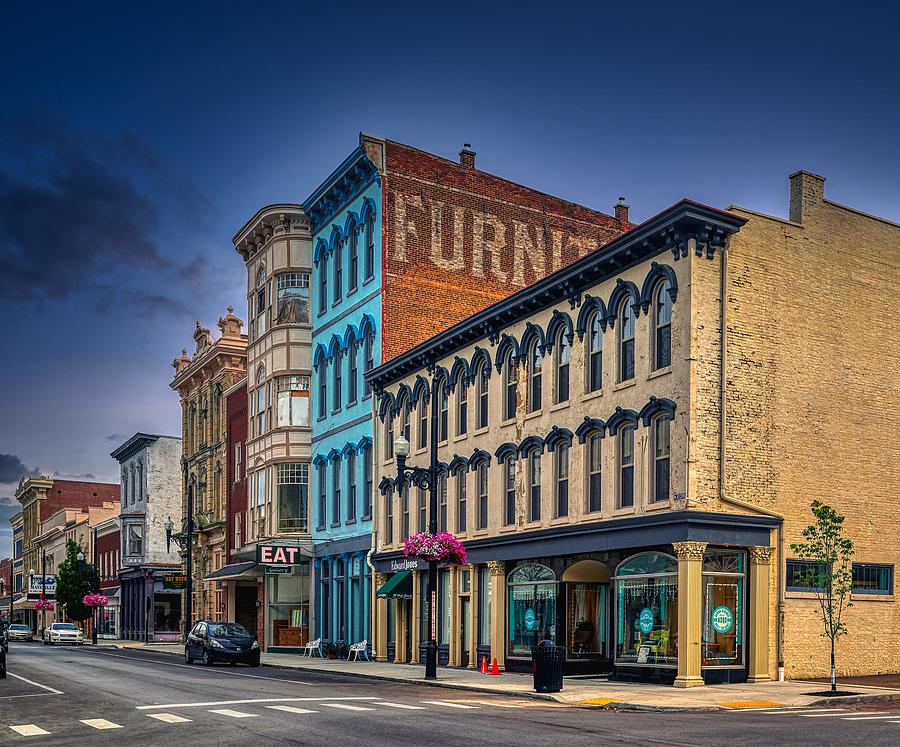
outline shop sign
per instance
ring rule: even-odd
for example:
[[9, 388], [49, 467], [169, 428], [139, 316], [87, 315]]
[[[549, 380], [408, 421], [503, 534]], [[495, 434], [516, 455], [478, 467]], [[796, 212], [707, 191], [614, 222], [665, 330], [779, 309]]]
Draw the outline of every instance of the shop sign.
[[[46, 597], [51, 598], [55, 597], [56, 591], [56, 577], [49, 575], [44, 576], [36, 575], [28, 575], [28, 597], [40, 597], [42, 593]], [[42, 577], [44, 580], [42, 583]]]
[[276, 566], [266, 565], [265, 568], [265, 575], [291, 575], [293, 572], [293, 566]]
[[165, 574], [163, 577], [163, 588], [176, 590], [179, 589], [186, 589], [187, 574]]
[[415, 570], [426, 566], [425, 562], [417, 559], [404, 559], [400, 560], [390, 560], [390, 570], [393, 572], [409, 570]]
[[527, 630], [531, 631], [535, 629], [536, 625], [536, 616], [533, 608], [527, 608], [525, 613], [524, 618], [525, 625]]
[[711, 625], [715, 632], [722, 634], [728, 633], [732, 629], [734, 622], [734, 615], [731, 609], [725, 606], [718, 606], [713, 611], [711, 615]]
[[654, 622], [654, 618], [652, 610], [649, 608], [643, 608], [640, 613], [638, 619], [640, 631], [645, 634], [649, 634], [653, 630]]
[[299, 565], [302, 557], [300, 546], [288, 546], [261, 544], [257, 546], [257, 562], [264, 565], [285, 566]]

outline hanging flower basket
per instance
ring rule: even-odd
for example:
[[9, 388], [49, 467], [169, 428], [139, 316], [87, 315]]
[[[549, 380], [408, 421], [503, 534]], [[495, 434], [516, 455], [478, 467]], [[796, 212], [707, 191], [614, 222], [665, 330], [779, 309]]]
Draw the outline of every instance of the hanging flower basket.
[[429, 562], [436, 562], [442, 565], [460, 565], [466, 563], [466, 551], [461, 541], [452, 534], [447, 532], [438, 533], [433, 535], [427, 532], [421, 532], [410, 536], [404, 540], [404, 556], [408, 558], [419, 558]]
[[92, 593], [84, 596], [82, 602], [85, 606], [92, 607], [102, 607], [107, 605], [109, 600], [106, 596], [98, 593]]
[[47, 600], [38, 600], [34, 605], [34, 610], [40, 610], [51, 611], [55, 610], [55, 605], [53, 601]]

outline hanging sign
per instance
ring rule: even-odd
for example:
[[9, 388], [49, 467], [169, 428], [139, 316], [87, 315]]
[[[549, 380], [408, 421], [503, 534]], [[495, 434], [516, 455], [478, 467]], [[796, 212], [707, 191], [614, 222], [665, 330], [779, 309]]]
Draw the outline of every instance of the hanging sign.
[[56, 593], [56, 577], [51, 575], [42, 576], [38, 575], [28, 575], [28, 589], [27, 593], [29, 598], [35, 597], [38, 598], [43, 594], [45, 598], [54, 598]]
[[297, 546], [270, 545], [266, 544], [257, 544], [257, 562], [266, 565], [274, 565], [291, 566], [299, 564], [302, 557], [301, 548]]
[[711, 625], [714, 631], [721, 634], [727, 633], [732, 629], [734, 622], [734, 615], [731, 609], [725, 606], [718, 606], [713, 611], [711, 615]]
[[649, 608], [643, 608], [640, 613], [638, 619], [640, 631], [645, 634], [649, 634], [653, 630], [654, 622], [654, 616], [652, 610]]
[[163, 588], [172, 590], [185, 589], [187, 578], [186, 574], [182, 574], [173, 573], [163, 575]]

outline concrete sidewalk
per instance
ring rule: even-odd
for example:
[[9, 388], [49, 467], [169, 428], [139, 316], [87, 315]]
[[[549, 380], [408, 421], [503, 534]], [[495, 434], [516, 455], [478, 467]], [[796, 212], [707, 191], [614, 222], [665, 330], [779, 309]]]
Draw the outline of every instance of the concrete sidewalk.
[[[641, 684], [602, 679], [565, 677], [563, 691], [555, 694], [534, 693], [531, 675], [505, 672], [498, 676], [482, 675], [478, 671], [450, 668], [439, 668], [437, 682], [425, 683], [423, 666], [372, 662], [351, 662], [329, 659], [309, 659], [296, 654], [262, 653], [261, 662], [270, 666], [393, 681], [414, 682], [463, 690], [551, 700], [568, 705], [614, 709], [669, 711], [709, 711], [748, 708], [773, 708], [781, 706], [804, 706], [885, 700], [900, 700], [900, 689], [855, 686], [843, 688], [860, 694], [855, 696], [824, 698], [808, 694], [828, 689], [826, 684], [800, 681], [711, 686], [683, 689], [657, 684]], [[124, 641], [99, 641], [103, 645], [183, 655], [183, 647], [176, 644], [149, 644]]]

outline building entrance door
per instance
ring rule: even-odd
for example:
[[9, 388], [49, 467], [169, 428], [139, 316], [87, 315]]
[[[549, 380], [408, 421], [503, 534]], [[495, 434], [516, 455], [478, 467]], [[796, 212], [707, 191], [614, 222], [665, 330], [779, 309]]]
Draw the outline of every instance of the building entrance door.
[[469, 666], [469, 661], [471, 641], [470, 610], [470, 596], [460, 597], [460, 666], [465, 667]]
[[256, 608], [257, 594], [257, 586], [255, 584], [251, 586], [237, 585], [235, 588], [235, 622], [239, 623], [251, 633], [257, 634], [257, 612]]

